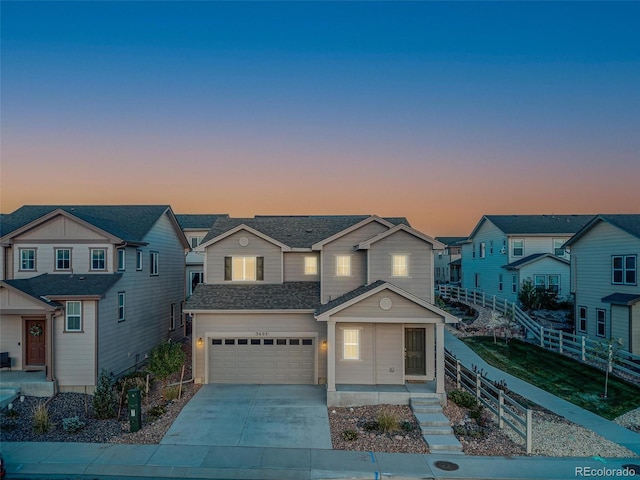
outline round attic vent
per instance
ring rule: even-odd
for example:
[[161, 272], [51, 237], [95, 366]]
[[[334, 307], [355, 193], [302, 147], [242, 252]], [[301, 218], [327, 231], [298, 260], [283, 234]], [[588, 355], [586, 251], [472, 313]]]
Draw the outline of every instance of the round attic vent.
[[245, 247], [249, 244], [249, 239], [246, 237], [244, 236], [240, 238], [239, 241], [240, 246]]
[[381, 299], [379, 304], [381, 309], [385, 310], [389, 310], [392, 306], [392, 302], [390, 298], [385, 297]]

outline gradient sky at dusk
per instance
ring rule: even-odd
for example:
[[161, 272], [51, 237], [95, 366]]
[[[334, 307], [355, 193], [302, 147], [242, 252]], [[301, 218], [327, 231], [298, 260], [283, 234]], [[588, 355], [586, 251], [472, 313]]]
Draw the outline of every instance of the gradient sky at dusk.
[[8, 213], [24, 204], [171, 204], [176, 213], [228, 213], [235, 217], [262, 214], [369, 214], [406, 216], [415, 227], [430, 235], [468, 235], [483, 213], [640, 213], [640, 3], [521, 2], [509, 3], [286, 2], [282, 3], [136, 2], [1, 2], [1, 212]]

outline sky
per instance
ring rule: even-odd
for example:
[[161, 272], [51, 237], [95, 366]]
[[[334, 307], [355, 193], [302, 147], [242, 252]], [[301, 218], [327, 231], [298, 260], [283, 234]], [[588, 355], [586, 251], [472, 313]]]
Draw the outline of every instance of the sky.
[[537, 214], [640, 213], [640, 2], [408, 2], [57, 2], [1, 1], [0, 211], [6, 214], [25, 204], [170, 204], [176, 213], [227, 213], [237, 218], [268, 214], [371, 214], [407, 217], [413, 226], [432, 236], [468, 235], [483, 214]]

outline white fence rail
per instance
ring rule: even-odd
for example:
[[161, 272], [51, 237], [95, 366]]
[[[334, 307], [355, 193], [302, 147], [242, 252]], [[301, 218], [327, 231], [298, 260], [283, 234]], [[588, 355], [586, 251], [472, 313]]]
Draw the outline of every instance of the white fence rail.
[[611, 364], [604, 358], [595, 354], [602, 348], [602, 343], [586, 336], [573, 334], [545, 327], [537, 323], [515, 304], [504, 299], [499, 298], [494, 295], [488, 296], [483, 292], [445, 285], [440, 285], [437, 292], [443, 297], [483, 306], [499, 312], [503, 314], [510, 313], [514, 319], [524, 330], [526, 340], [541, 347], [576, 359], [584, 363], [588, 362], [602, 369], [609, 368], [612, 373], [629, 378], [635, 383], [640, 383], [640, 356], [624, 351], [618, 351], [616, 360]]
[[532, 452], [532, 410], [524, 407], [510, 397], [486, 378], [463, 365], [449, 352], [445, 350], [445, 373], [455, 380], [457, 388], [466, 390], [475, 396], [478, 401], [498, 417], [499, 428], [504, 428], [505, 424], [524, 439], [527, 455]]

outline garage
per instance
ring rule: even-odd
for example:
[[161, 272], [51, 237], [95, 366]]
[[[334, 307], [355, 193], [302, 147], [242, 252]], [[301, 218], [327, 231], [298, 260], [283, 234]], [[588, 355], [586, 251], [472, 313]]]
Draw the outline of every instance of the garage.
[[208, 341], [208, 383], [265, 384], [315, 384], [316, 339], [311, 337], [301, 338], [282, 338], [276, 337], [262, 338], [238, 337], [234, 338], [210, 337]]

